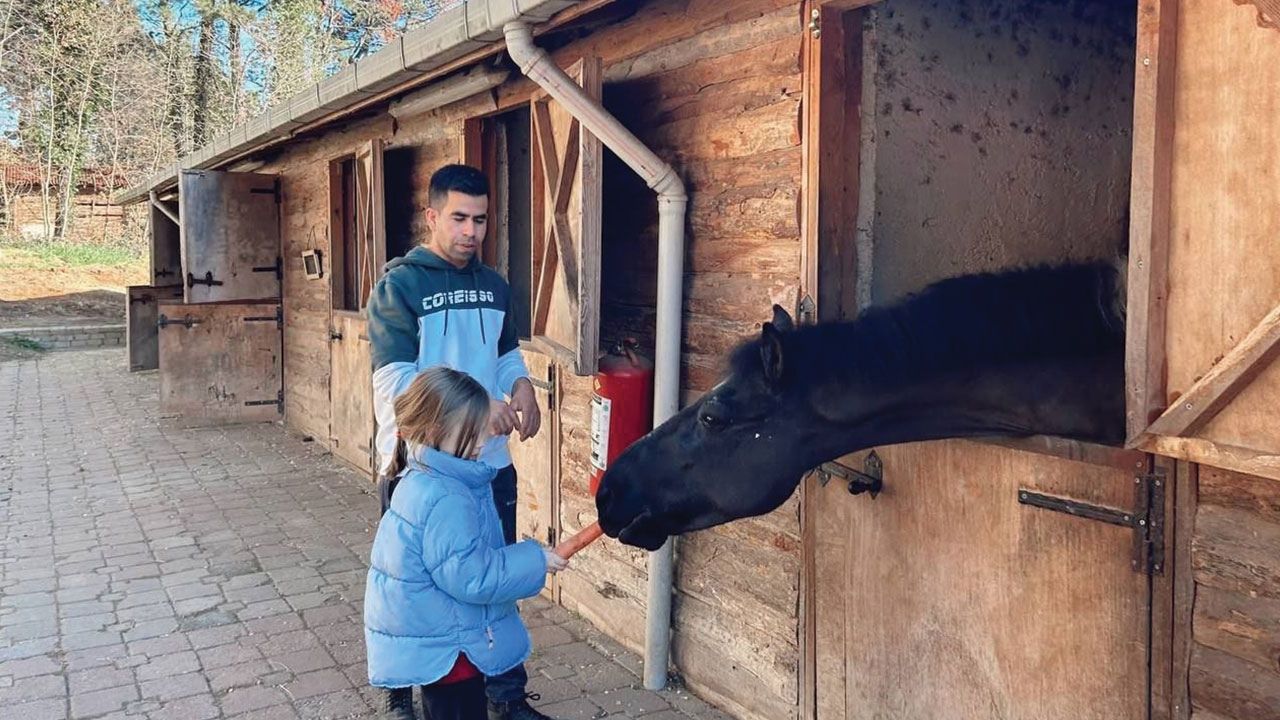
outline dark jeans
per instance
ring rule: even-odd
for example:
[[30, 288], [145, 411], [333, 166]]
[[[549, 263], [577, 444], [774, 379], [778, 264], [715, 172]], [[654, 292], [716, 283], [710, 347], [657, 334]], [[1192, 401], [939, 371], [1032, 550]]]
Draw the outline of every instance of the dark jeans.
[[[516, 540], [517, 474], [513, 465], [498, 471], [492, 485], [494, 500], [502, 526], [506, 545], [514, 544]], [[500, 675], [486, 677], [485, 690], [488, 698], [496, 702], [507, 702], [525, 698], [528, 679], [526, 668], [522, 664]], [[390, 504], [390, 499], [398, 480], [380, 477], [378, 485], [381, 505], [383, 515]]]
[[422, 700], [425, 717], [429, 720], [487, 720], [487, 713], [485, 693], [485, 681], [483, 677], [477, 677], [469, 680], [454, 684], [421, 686]]

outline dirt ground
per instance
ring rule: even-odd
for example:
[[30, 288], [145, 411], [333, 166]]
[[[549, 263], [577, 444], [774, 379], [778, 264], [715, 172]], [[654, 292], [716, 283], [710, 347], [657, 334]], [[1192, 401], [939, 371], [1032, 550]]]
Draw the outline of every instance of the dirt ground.
[[[0, 247], [0, 329], [77, 325], [121, 324], [125, 319], [125, 289], [129, 284], [146, 284], [148, 272], [144, 262], [122, 265], [77, 265], [54, 259], [41, 258], [33, 253], [9, 247]], [[19, 341], [0, 339], [0, 361], [27, 359], [39, 355], [43, 352]]]
[[40, 259], [32, 255], [0, 247], [0, 328], [35, 327], [55, 325], [104, 324], [123, 323], [125, 313], [125, 287], [132, 284], [145, 284], [147, 279], [146, 265], [99, 266], [91, 265], [77, 266]]

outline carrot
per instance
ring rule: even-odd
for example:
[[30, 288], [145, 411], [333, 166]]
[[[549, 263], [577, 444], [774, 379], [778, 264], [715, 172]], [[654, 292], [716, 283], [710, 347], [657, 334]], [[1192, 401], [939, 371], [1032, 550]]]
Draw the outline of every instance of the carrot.
[[575, 554], [602, 536], [603, 532], [598, 522], [594, 522], [555, 546], [554, 553], [567, 560]]

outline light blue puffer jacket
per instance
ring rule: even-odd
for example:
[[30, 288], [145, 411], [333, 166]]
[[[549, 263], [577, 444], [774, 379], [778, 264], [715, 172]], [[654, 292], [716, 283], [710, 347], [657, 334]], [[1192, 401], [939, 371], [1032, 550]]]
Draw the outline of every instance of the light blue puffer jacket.
[[465, 460], [432, 449], [411, 447], [411, 457], [377, 530], [365, 591], [364, 618], [369, 680], [373, 686], [400, 687], [433, 683], [447, 674], [461, 651], [485, 675], [498, 675], [525, 661], [530, 651], [530, 638], [518, 614], [515, 601], [536, 595], [545, 583], [546, 564], [540, 544], [531, 540], [505, 547], [490, 484], [497, 470], [483, 463]]

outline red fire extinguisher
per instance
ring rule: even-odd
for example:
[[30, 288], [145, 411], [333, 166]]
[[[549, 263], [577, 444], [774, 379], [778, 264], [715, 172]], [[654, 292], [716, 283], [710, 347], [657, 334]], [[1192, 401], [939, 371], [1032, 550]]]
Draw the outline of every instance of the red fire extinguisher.
[[591, 460], [592, 470], [589, 485], [592, 496], [597, 492], [605, 471], [628, 446], [648, 433], [652, 427], [653, 411], [653, 364], [635, 351], [639, 344], [634, 339], [628, 338], [616, 346], [599, 363], [591, 406]]

